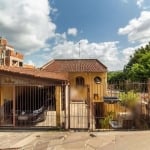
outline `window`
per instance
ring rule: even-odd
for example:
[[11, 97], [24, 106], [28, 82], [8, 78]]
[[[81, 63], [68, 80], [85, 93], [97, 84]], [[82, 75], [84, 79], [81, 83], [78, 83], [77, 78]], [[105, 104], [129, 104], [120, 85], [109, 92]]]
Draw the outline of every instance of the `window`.
[[18, 66], [18, 61], [16, 60], [12, 60], [12, 66]]
[[77, 77], [76, 80], [76, 85], [79, 86], [84, 86], [84, 78], [82, 77]]
[[100, 84], [102, 79], [99, 77], [97, 75], [94, 79], [94, 81], [96, 84]]
[[22, 67], [23, 66], [23, 62], [19, 62], [19, 67]]

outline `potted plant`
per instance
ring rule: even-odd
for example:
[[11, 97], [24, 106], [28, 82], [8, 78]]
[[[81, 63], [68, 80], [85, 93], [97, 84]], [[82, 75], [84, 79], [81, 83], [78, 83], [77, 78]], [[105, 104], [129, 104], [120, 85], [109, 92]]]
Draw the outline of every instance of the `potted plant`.
[[113, 121], [114, 116], [114, 112], [111, 111], [107, 113], [106, 117], [103, 118], [105, 119], [101, 119], [100, 122], [101, 128], [105, 129], [109, 129], [110, 125], [111, 124], [109, 124], [112, 119]]

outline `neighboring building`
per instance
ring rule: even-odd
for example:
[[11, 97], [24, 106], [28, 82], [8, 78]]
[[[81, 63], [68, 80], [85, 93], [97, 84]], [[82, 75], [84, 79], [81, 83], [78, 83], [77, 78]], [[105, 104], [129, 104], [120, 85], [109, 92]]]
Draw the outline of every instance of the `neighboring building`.
[[15, 53], [14, 47], [8, 44], [7, 40], [1, 37], [0, 38], [0, 65], [7, 66], [23, 67], [23, 56], [24, 58], [23, 54], [16, 52]]
[[23, 67], [26, 68], [32, 69], [37, 68], [33, 65], [29, 64], [23, 64]]

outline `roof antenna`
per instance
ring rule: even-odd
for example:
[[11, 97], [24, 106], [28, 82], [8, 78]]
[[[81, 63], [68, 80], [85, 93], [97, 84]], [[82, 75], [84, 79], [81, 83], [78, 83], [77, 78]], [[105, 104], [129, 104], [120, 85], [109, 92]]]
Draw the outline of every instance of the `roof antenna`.
[[79, 59], [80, 57], [80, 41], [79, 43]]

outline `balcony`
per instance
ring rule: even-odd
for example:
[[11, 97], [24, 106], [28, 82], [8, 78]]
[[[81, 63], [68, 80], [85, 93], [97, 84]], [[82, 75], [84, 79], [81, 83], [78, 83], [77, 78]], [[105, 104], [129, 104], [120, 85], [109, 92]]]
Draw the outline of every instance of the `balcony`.
[[19, 59], [23, 59], [24, 55], [23, 57], [23, 54], [13, 51], [9, 50], [6, 51], [6, 56], [10, 57], [14, 57]]

